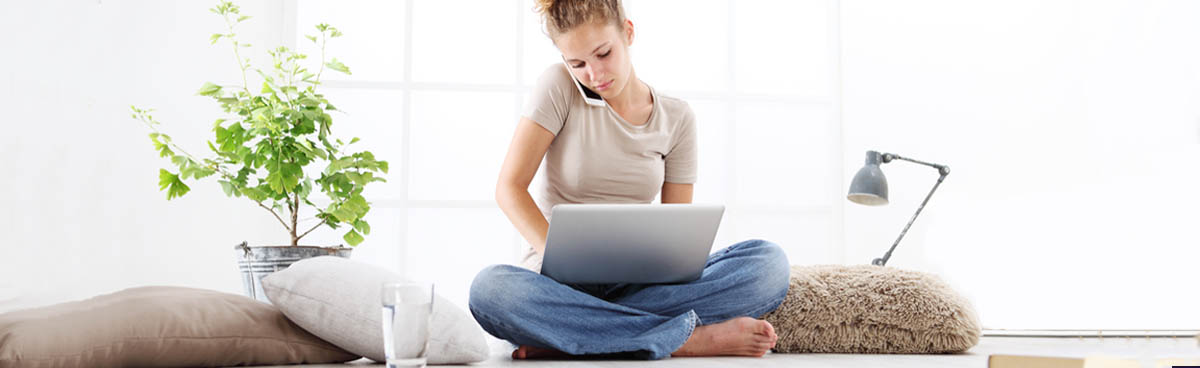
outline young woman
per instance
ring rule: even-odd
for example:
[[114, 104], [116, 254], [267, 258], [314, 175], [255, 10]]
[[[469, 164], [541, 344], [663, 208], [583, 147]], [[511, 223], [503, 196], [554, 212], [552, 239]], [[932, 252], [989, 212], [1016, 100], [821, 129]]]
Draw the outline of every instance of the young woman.
[[[788, 259], [778, 245], [760, 240], [744, 241], [711, 254], [700, 279], [684, 285], [564, 285], [539, 274], [552, 206], [562, 203], [650, 203], [661, 192], [661, 203], [691, 203], [697, 168], [695, 116], [685, 101], [660, 94], [636, 77], [629, 51], [634, 39], [634, 24], [625, 17], [620, 0], [537, 0], [548, 34], [564, 58], [544, 71], [529, 98], [504, 161], [495, 194], [499, 206], [530, 245], [522, 267], [495, 265], [482, 270], [472, 284], [469, 306], [473, 315], [488, 333], [518, 345], [512, 358], [520, 359], [550, 356], [624, 354], [653, 360], [671, 356], [762, 355], [775, 346], [777, 336], [770, 323], [756, 318], [776, 308], [786, 295], [789, 275]], [[604, 98], [606, 106], [587, 105], [573, 83], [572, 76]], [[545, 182], [535, 201], [528, 188], [545, 157]]]

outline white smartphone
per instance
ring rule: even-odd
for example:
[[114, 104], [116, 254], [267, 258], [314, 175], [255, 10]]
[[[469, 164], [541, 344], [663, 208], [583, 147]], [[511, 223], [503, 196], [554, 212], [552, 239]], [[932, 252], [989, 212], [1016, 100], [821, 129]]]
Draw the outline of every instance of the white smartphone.
[[605, 107], [606, 104], [602, 97], [597, 93], [587, 88], [577, 79], [571, 74], [569, 66], [564, 59], [563, 65], [571, 77], [584, 100], [588, 105]]

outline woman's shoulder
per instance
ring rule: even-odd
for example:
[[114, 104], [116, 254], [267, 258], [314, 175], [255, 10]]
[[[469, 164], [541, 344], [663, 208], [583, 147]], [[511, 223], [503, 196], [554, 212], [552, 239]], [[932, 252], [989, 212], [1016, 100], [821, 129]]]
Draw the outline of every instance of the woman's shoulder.
[[692, 110], [690, 106], [685, 100], [672, 96], [656, 92], [655, 90], [655, 96], [657, 104], [665, 115], [670, 117], [674, 120], [679, 119], [684, 119], [687, 117], [692, 115]]

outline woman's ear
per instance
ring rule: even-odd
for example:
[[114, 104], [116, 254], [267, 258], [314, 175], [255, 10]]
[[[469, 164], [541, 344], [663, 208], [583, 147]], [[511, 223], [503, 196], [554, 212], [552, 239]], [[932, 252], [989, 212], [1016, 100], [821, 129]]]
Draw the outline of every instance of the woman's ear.
[[634, 37], [634, 26], [631, 20], [626, 19], [623, 25], [623, 28], [625, 36], [625, 41], [627, 46], [632, 45]]

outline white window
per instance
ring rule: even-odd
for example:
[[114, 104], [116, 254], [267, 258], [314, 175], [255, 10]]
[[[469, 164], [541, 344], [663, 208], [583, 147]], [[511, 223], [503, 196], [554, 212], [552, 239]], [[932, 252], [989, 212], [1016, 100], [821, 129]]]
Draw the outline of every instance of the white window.
[[[360, 148], [371, 150], [391, 164], [388, 182], [370, 190], [372, 234], [357, 248], [355, 258], [435, 281], [444, 296], [465, 305], [472, 277], [485, 265], [516, 262], [526, 245], [493, 201], [494, 186], [525, 96], [547, 65], [560, 62], [560, 55], [544, 33], [531, 0], [353, 2], [302, 0], [297, 3], [297, 45], [310, 43], [302, 37], [315, 23], [328, 22], [347, 34], [332, 41], [326, 52], [347, 64], [355, 75], [330, 78], [324, 86], [331, 102], [348, 113], [335, 117], [336, 132], [361, 136]], [[700, 144], [700, 169], [695, 202], [725, 204], [728, 210], [714, 246], [718, 249], [749, 238], [763, 238], [783, 245], [794, 264], [838, 263], [842, 253], [834, 207], [840, 205], [840, 143], [832, 84], [834, 47], [829, 32], [835, 25], [828, 1], [782, 1], [752, 2], [725, 0], [633, 1], [624, 2], [637, 34], [631, 52], [639, 77], [663, 93], [687, 100], [696, 112]], [[300, 48], [312, 55], [313, 47]]]

